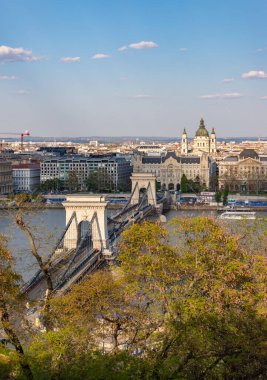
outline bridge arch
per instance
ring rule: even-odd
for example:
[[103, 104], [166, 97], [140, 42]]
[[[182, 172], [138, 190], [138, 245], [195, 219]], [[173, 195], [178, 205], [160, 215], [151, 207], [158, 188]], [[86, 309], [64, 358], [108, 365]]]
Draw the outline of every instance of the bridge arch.
[[[93, 248], [101, 250], [104, 249], [108, 249], [108, 238], [107, 215], [107, 202], [105, 196], [94, 196], [73, 194], [67, 196], [67, 198], [63, 205], [66, 211], [66, 226], [71, 222], [66, 232], [64, 240], [64, 247], [67, 249], [75, 249], [77, 245], [86, 232], [90, 227]], [[74, 213], [76, 217], [72, 217]]]
[[148, 203], [149, 204], [155, 206], [156, 206], [157, 202], [156, 197], [156, 177], [154, 174], [150, 173], [133, 173], [131, 177], [132, 185], [132, 186], [131, 204], [138, 204], [140, 200], [140, 191], [141, 189], [145, 189], [147, 195]]
[[78, 231], [77, 244], [79, 244], [83, 238], [85, 238], [86, 235], [91, 235], [91, 223], [87, 220], [82, 220], [78, 225], [77, 227]]

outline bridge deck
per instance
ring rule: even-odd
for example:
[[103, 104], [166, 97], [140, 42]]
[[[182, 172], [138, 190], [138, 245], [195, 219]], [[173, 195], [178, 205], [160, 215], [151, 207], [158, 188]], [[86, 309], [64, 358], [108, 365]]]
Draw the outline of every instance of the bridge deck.
[[[72, 285], [77, 282], [87, 273], [91, 273], [105, 263], [105, 258], [102, 251], [99, 251], [92, 248], [92, 236], [87, 234], [80, 242], [77, 248], [66, 251], [58, 249], [59, 245], [58, 243], [56, 253], [52, 256], [51, 266], [51, 272], [54, 289], [60, 294], [67, 291]], [[135, 223], [140, 221], [148, 215], [155, 207], [148, 203], [146, 193], [140, 200], [139, 204], [131, 205], [129, 202], [124, 209], [113, 217], [108, 219], [108, 244], [113, 250], [111, 258], [116, 256], [115, 250], [121, 234], [123, 230]], [[28, 284], [24, 290], [27, 294], [30, 301], [44, 298], [47, 286], [43, 274], [39, 271], [35, 276]], [[65, 236], [68, 230], [75, 221], [75, 211], [69, 221], [66, 228], [63, 233], [60, 242], [62, 245], [62, 240]], [[159, 201], [164, 201], [164, 198]], [[94, 214], [93, 218], [97, 217]]]

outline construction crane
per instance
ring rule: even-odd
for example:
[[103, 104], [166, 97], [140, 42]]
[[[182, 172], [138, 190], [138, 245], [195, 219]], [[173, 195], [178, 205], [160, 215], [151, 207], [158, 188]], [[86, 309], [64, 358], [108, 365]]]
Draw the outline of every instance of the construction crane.
[[[21, 151], [23, 151], [24, 141], [24, 136], [30, 136], [30, 132], [27, 130], [23, 131], [25, 132], [19, 133], [8, 133], [10, 132], [4, 133], [0, 133], [0, 135], [6, 135], [4, 136], [15, 135], [20, 135], [21, 139]], [[0, 152], [3, 148], [2, 143], [0, 143]]]

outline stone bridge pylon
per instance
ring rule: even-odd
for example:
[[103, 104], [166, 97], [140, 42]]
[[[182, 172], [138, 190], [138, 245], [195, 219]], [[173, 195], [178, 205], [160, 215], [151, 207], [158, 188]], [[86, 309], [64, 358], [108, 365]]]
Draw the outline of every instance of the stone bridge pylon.
[[156, 187], [156, 176], [152, 173], [132, 173], [131, 179], [132, 183], [131, 205], [132, 204], [138, 204], [140, 203], [140, 199], [142, 196], [142, 192], [146, 192], [148, 204], [153, 206], [155, 207], [157, 206]]
[[66, 201], [62, 203], [66, 211], [66, 225], [69, 225], [64, 238], [64, 248], [69, 249], [76, 249], [82, 234], [89, 234], [92, 240], [92, 247], [99, 250], [108, 250], [108, 238], [107, 215], [107, 202], [105, 196], [85, 195], [74, 194], [72, 195], [68, 195]]

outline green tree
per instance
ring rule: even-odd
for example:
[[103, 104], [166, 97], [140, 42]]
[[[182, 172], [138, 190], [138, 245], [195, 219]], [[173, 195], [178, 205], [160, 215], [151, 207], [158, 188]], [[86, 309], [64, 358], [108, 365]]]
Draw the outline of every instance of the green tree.
[[86, 187], [87, 191], [96, 192], [110, 192], [116, 190], [115, 185], [113, 182], [112, 178], [108, 172], [106, 167], [99, 167], [98, 169], [90, 173], [88, 177], [85, 182]]
[[222, 193], [219, 191], [215, 193], [215, 200], [217, 203], [217, 204], [221, 202], [222, 198]]
[[182, 193], [186, 193], [188, 190], [188, 180], [185, 174], [183, 174], [181, 178], [181, 191]]
[[[244, 250], [239, 244], [240, 236], [231, 236], [213, 220], [205, 218], [188, 219], [174, 222], [174, 235], [177, 240], [177, 248], [170, 247], [166, 231], [159, 226], [146, 223], [142, 225], [135, 225], [124, 233], [120, 253], [121, 266], [129, 282], [134, 285], [140, 301], [140, 295], [155, 307], [164, 320], [161, 330], [150, 343], [158, 348], [151, 353], [147, 344], [147, 354], [154, 365], [152, 378], [158, 379], [195, 378], [196, 374], [201, 378], [236, 378], [242, 371], [242, 376], [254, 377], [259, 373], [266, 373], [266, 366], [263, 353], [267, 330], [265, 297], [266, 291], [266, 258], [262, 256], [251, 257], [251, 253]], [[248, 358], [253, 351], [253, 360]]]
[[54, 191], [52, 192], [61, 191], [64, 189], [64, 181], [60, 180], [62, 179], [55, 178], [53, 179], [49, 179], [41, 183], [39, 187], [39, 191], [44, 192], [49, 192]]
[[77, 192], [79, 187], [79, 180], [76, 172], [74, 171], [70, 171], [68, 174], [68, 179], [67, 183], [68, 189], [70, 193], [75, 192]]
[[161, 182], [160, 181], [156, 181], [156, 191], [160, 191], [161, 189]]
[[222, 194], [223, 198], [223, 204], [226, 205], [228, 200], [229, 190], [228, 186], [226, 186], [223, 191], [223, 196]]
[[21, 308], [21, 301], [22, 299], [20, 291], [21, 279], [19, 275], [14, 271], [13, 267], [14, 263], [10, 252], [7, 247], [7, 241], [1, 235], [0, 240], [0, 324], [8, 339], [14, 348], [17, 354], [17, 359], [25, 378], [30, 380], [33, 379], [32, 372], [26, 357], [24, 349], [16, 329], [21, 322], [21, 317], [22, 313]]

